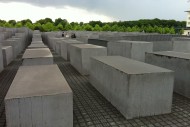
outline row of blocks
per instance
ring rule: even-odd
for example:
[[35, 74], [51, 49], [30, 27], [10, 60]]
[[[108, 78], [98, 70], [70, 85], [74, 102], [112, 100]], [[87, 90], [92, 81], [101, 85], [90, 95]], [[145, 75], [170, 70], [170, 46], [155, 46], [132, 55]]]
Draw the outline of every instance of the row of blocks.
[[[86, 75], [90, 74], [90, 81], [92, 85], [128, 119], [143, 116], [162, 114], [171, 112], [172, 99], [174, 80], [174, 75], [179, 72], [175, 70], [178, 63], [172, 62], [171, 58], [183, 58], [184, 53], [169, 52], [153, 53], [151, 52], [152, 44], [147, 42], [138, 42], [126, 41], [110, 42], [108, 48], [109, 51], [104, 47], [87, 44], [84, 44], [75, 40], [69, 40], [65, 38], [49, 38], [48, 45], [64, 58], [71, 61], [71, 63], [81, 74]], [[45, 66], [35, 66], [23, 67], [18, 71], [18, 81], [15, 79], [13, 83], [17, 84], [20, 82], [19, 77], [24, 74], [30, 72], [23, 83], [30, 81], [30, 83], [25, 87], [17, 85], [12, 85], [19, 87], [10, 89], [7, 96], [7, 100], [14, 98], [10, 93], [19, 89], [13, 96], [20, 97], [22, 101], [16, 101], [16, 105], [21, 103], [27, 105], [23, 110], [23, 116], [29, 113], [30, 119], [25, 118], [21, 119], [25, 123], [21, 123], [25, 126], [33, 125], [34, 126], [60, 126], [67, 127], [72, 126], [72, 92], [56, 65], [44, 65], [45, 64], [52, 64], [53, 59], [49, 49], [45, 48], [41, 45], [31, 49], [27, 49], [23, 57], [24, 58], [23, 65], [43, 65]], [[156, 66], [162, 66], [156, 61], [163, 60], [161, 63], [165, 63], [165, 61], [160, 54], [169, 59], [174, 68], [169, 68], [163, 65], [164, 69]], [[59, 95], [55, 97], [54, 92], [58, 94], [58, 95], [64, 93], [60, 98], [67, 98], [60, 105]], [[40, 89], [33, 89], [37, 92], [31, 92], [31, 88], [36, 86], [32, 84], [37, 84], [36, 87]], [[26, 91], [26, 93], [18, 94], [21, 88]], [[161, 56], [161, 58], [157, 60], [153, 60], [154, 56]], [[53, 81], [61, 81], [64, 88], [58, 83]], [[55, 77], [47, 73], [51, 71], [55, 75]], [[106, 56], [110, 54], [113, 55], [121, 55], [119, 56]], [[19, 107], [16, 111], [20, 111], [21, 106], [16, 106]], [[31, 107], [30, 110], [25, 110], [26, 107]], [[48, 77], [47, 81], [42, 81], [43, 79]], [[176, 76], [175, 78], [175, 92], [176, 90]], [[34, 109], [32, 104], [38, 104], [33, 106], [38, 108]], [[121, 58], [123, 51], [125, 56]], [[144, 63], [143, 62], [151, 63], [152, 65]], [[181, 93], [184, 95], [184, 88]], [[177, 87], [181, 88], [181, 83]], [[49, 98], [45, 96], [51, 94]], [[38, 119], [33, 118], [37, 115]], [[45, 110], [46, 114], [44, 112], [38, 113]], [[39, 39], [37, 43], [41, 43]], [[43, 107], [45, 103], [47, 106]], [[32, 53], [34, 55], [30, 57]], [[46, 77], [43, 77], [45, 73]], [[57, 84], [54, 86], [51, 84]], [[146, 52], [150, 52], [152, 53], [145, 53]], [[56, 108], [60, 110], [55, 110]], [[42, 83], [42, 85], [38, 84]], [[35, 100], [35, 96], [37, 96]]]
[[[107, 49], [104, 47], [86, 44], [76, 44], [70, 43], [69, 44], [70, 40], [64, 40], [61, 42], [59, 37], [59, 43], [62, 53], [63, 49], [62, 45], [68, 44], [63, 48], [67, 48], [67, 54], [70, 54], [66, 60], [70, 60], [71, 64], [83, 75], [89, 75], [91, 84], [102, 94], [127, 118], [133, 118], [141, 116], [157, 115], [158, 114], [170, 113], [172, 104], [173, 87], [174, 87], [174, 91], [189, 98], [189, 92], [190, 88], [188, 86], [188, 64], [184, 65], [186, 63], [181, 61], [182, 57], [184, 61], [190, 56], [190, 54], [183, 52], [188, 52], [190, 43], [188, 38], [175, 38], [175, 41], [173, 43], [174, 51], [157, 52], [152, 52], [153, 43], [147, 42], [141, 42], [129, 41], [123, 40], [115, 42], [109, 42]], [[103, 57], [94, 57], [96, 56], [105, 56]], [[161, 56], [156, 59], [155, 56]], [[182, 66], [178, 67], [179, 63]], [[175, 63], [173, 59], [176, 59]], [[56, 41], [54, 41], [56, 46]], [[56, 47], [55, 50], [59, 48]], [[165, 58], [161, 58], [164, 56]]]
[[20, 67], [5, 98], [6, 118], [7, 123], [7, 127], [21, 127], [19, 126], [26, 127], [73, 127], [73, 98], [72, 91], [69, 86], [67, 82], [62, 74], [59, 69], [58, 66], [53, 64], [53, 57], [50, 51], [43, 43], [39, 31], [34, 31], [32, 42], [28, 47], [25, 52], [23, 56], [23, 66]]
[[20, 33], [15, 33], [15, 35], [10, 38], [9, 38], [5, 40], [1, 40], [0, 45], [0, 73], [4, 68], [5, 67], [13, 61], [21, 51], [23, 51], [26, 46], [28, 41], [27, 42], [28, 35], [24, 32]]

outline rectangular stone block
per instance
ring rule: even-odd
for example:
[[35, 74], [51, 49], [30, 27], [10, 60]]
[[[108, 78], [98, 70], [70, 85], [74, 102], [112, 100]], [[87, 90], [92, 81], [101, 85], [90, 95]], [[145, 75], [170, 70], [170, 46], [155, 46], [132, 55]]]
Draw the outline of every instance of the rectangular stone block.
[[145, 52], [152, 52], [153, 50], [153, 44], [150, 42], [133, 41], [121, 40], [120, 41], [110, 42], [108, 44], [107, 48], [108, 52], [108, 56], [119, 56], [117, 55], [129, 58], [140, 61], [144, 62], [145, 60]]
[[185, 52], [190, 53], [190, 38], [184, 38], [180, 37], [182, 38], [174, 38], [172, 39], [173, 45], [173, 51], [180, 52]]
[[5, 102], [6, 118], [7, 127], [73, 127], [73, 97], [72, 92], [67, 82], [60, 71], [57, 65], [45, 65], [41, 66], [21, 66], [18, 71], [7, 94], [5, 98]]
[[70, 48], [71, 44], [85, 44], [83, 42], [75, 40], [62, 40], [61, 45], [61, 55], [64, 59], [69, 61], [70, 59]]
[[5, 46], [12, 46], [13, 50], [13, 59], [15, 59], [19, 53], [19, 42], [15, 40], [9, 39], [4, 41], [3, 41], [2, 45]]
[[3, 46], [2, 49], [3, 56], [3, 60], [4, 68], [6, 66], [13, 61], [13, 50], [12, 46]]
[[100, 46], [93, 45], [89, 44], [74, 44], [70, 46], [70, 61], [71, 65], [75, 68], [83, 75], [87, 75], [89, 74], [90, 64], [90, 58], [94, 56], [107, 56], [107, 48]]
[[47, 48], [47, 46], [42, 43], [33, 43], [27, 47], [30, 49], [39, 48]]
[[160, 52], [146, 53], [146, 61], [147, 63], [162, 67], [172, 70], [175, 72], [175, 78], [174, 87], [174, 91], [180, 94], [189, 98], [190, 98], [190, 77], [189, 79], [190, 72], [190, 68], [189, 70], [190, 64], [190, 53], [177, 52], [171, 51], [163, 51], [165, 52]]
[[171, 112], [172, 102], [174, 75], [172, 71], [162, 68], [151, 65], [119, 56], [109, 56], [105, 57], [95, 57], [91, 59], [90, 78], [90, 83], [109, 101], [128, 119], [146, 116], [157, 115]]
[[3, 62], [2, 47], [2, 44], [0, 42], [0, 72], [4, 69]]
[[38, 65], [46, 65], [53, 64], [53, 57], [49, 49], [47, 48], [37, 48], [35, 49], [27, 49], [24, 54], [23, 57], [23, 64], [21, 65], [25, 66]]

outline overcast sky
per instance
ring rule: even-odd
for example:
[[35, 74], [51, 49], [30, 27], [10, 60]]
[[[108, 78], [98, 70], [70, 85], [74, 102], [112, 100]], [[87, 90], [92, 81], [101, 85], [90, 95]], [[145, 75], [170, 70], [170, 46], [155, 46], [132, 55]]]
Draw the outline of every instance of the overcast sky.
[[82, 22], [80, 21], [87, 22], [93, 20], [100, 20], [104, 22], [113, 21], [135, 20], [144, 19], [151, 19], [156, 18], [165, 19], [186, 20], [186, 15], [185, 11], [190, 9], [190, 3], [186, 2], [189, 0], [0, 0], [0, 19], [9, 20], [14, 19], [18, 21], [19, 20], [30, 18], [34, 23], [37, 20], [48, 17], [53, 19], [60, 18], [66, 19], [70, 22]]

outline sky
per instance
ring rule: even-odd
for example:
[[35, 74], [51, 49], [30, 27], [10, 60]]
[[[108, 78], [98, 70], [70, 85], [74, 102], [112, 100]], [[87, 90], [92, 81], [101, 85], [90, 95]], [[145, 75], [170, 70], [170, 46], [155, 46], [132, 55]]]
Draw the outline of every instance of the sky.
[[54, 20], [57, 18], [67, 19], [70, 22], [88, 22], [93, 20], [96, 21], [108, 22], [115, 21], [124, 21], [144, 19], [152, 19], [156, 18], [163, 19], [173, 19], [177, 20], [182, 21], [186, 20], [186, 16], [187, 14], [183, 11], [190, 10], [190, 2], [187, 0], [0, 0], [0, 19], [7, 20], [11, 20], [13, 19], [17, 21], [25, 19], [30, 19], [34, 22], [40, 19], [46, 18], [48, 17]]

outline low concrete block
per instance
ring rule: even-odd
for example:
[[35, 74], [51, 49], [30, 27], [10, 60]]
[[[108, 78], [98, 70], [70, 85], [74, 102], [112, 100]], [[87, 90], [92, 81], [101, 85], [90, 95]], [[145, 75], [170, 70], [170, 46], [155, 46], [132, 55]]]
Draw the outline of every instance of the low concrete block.
[[39, 48], [47, 48], [47, 46], [42, 43], [33, 43], [27, 47], [30, 49]]
[[3, 65], [3, 61], [2, 48], [2, 44], [0, 42], [0, 72], [4, 69]]
[[5, 98], [5, 103], [6, 115], [7, 127], [73, 127], [73, 97], [72, 92], [67, 82], [60, 71], [57, 65], [44, 65], [42, 66], [21, 66], [19, 69]]
[[61, 43], [61, 55], [64, 59], [69, 61], [70, 59], [70, 48], [71, 44], [85, 44], [83, 42], [75, 40], [63, 40]]
[[190, 53], [186, 53], [170, 51], [163, 51], [165, 52], [160, 52], [146, 53], [146, 61], [147, 63], [162, 67], [167, 68], [171, 70], [175, 71], [175, 76], [174, 91], [180, 94], [189, 98], [190, 98], [190, 77], [189, 79], [190, 71]]
[[15, 41], [17, 40], [10, 40], [12, 39], [8, 40], [10, 39], [3, 41], [2, 45], [5, 46], [12, 46], [13, 50], [13, 58], [15, 59], [19, 53], [19, 42]]
[[107, 48], [108, 52], [108, 56], [119, 56], [117, 55], [129, 58], [140, 61], [144, 62], [145, 60], [145, 52], [152, 52], [153, 50], [153, 44], [150, 42], [133, 41], [122, 40], [114, 42], [109, 42]]
[[173, 51], [180, 52], [185, 52], [190, 53], [190, 38], [174, 38], [172, 39], [173, 45]]
[[174, 75], [172, 71], [162, 68], [151, 65], [119, 56], [108, 56], [106, 57], [95, 57], [91, 59], [90, 80], [91, 84], [109, 101], [128, 119], [138, 117], [155, 115], [167, 113], [171, 113], [172, 101]]
[[53, 64], [53, 57], [49, 49], [47, 48], [38, 48], [36, 49], [27, 49], [24, 54], [23, 57], [23, 64], [21, 65], [25, 66], [38, 65], [46, 65]]
[[87, 75], [89, 74], [90, 64], [90, 57], [97, 56], [107, 56], [107, 48], [100, 46], [93, 45], [89, 44], [74, 44], [70, 46], [70, 59], [71, 65], [75, 68], [83, 75]]
[[12, 46], [3, 46], [2, 49], [3, 56], [3, 60], [4, 68], [6, 66], [13, 61], [13, 50]]

